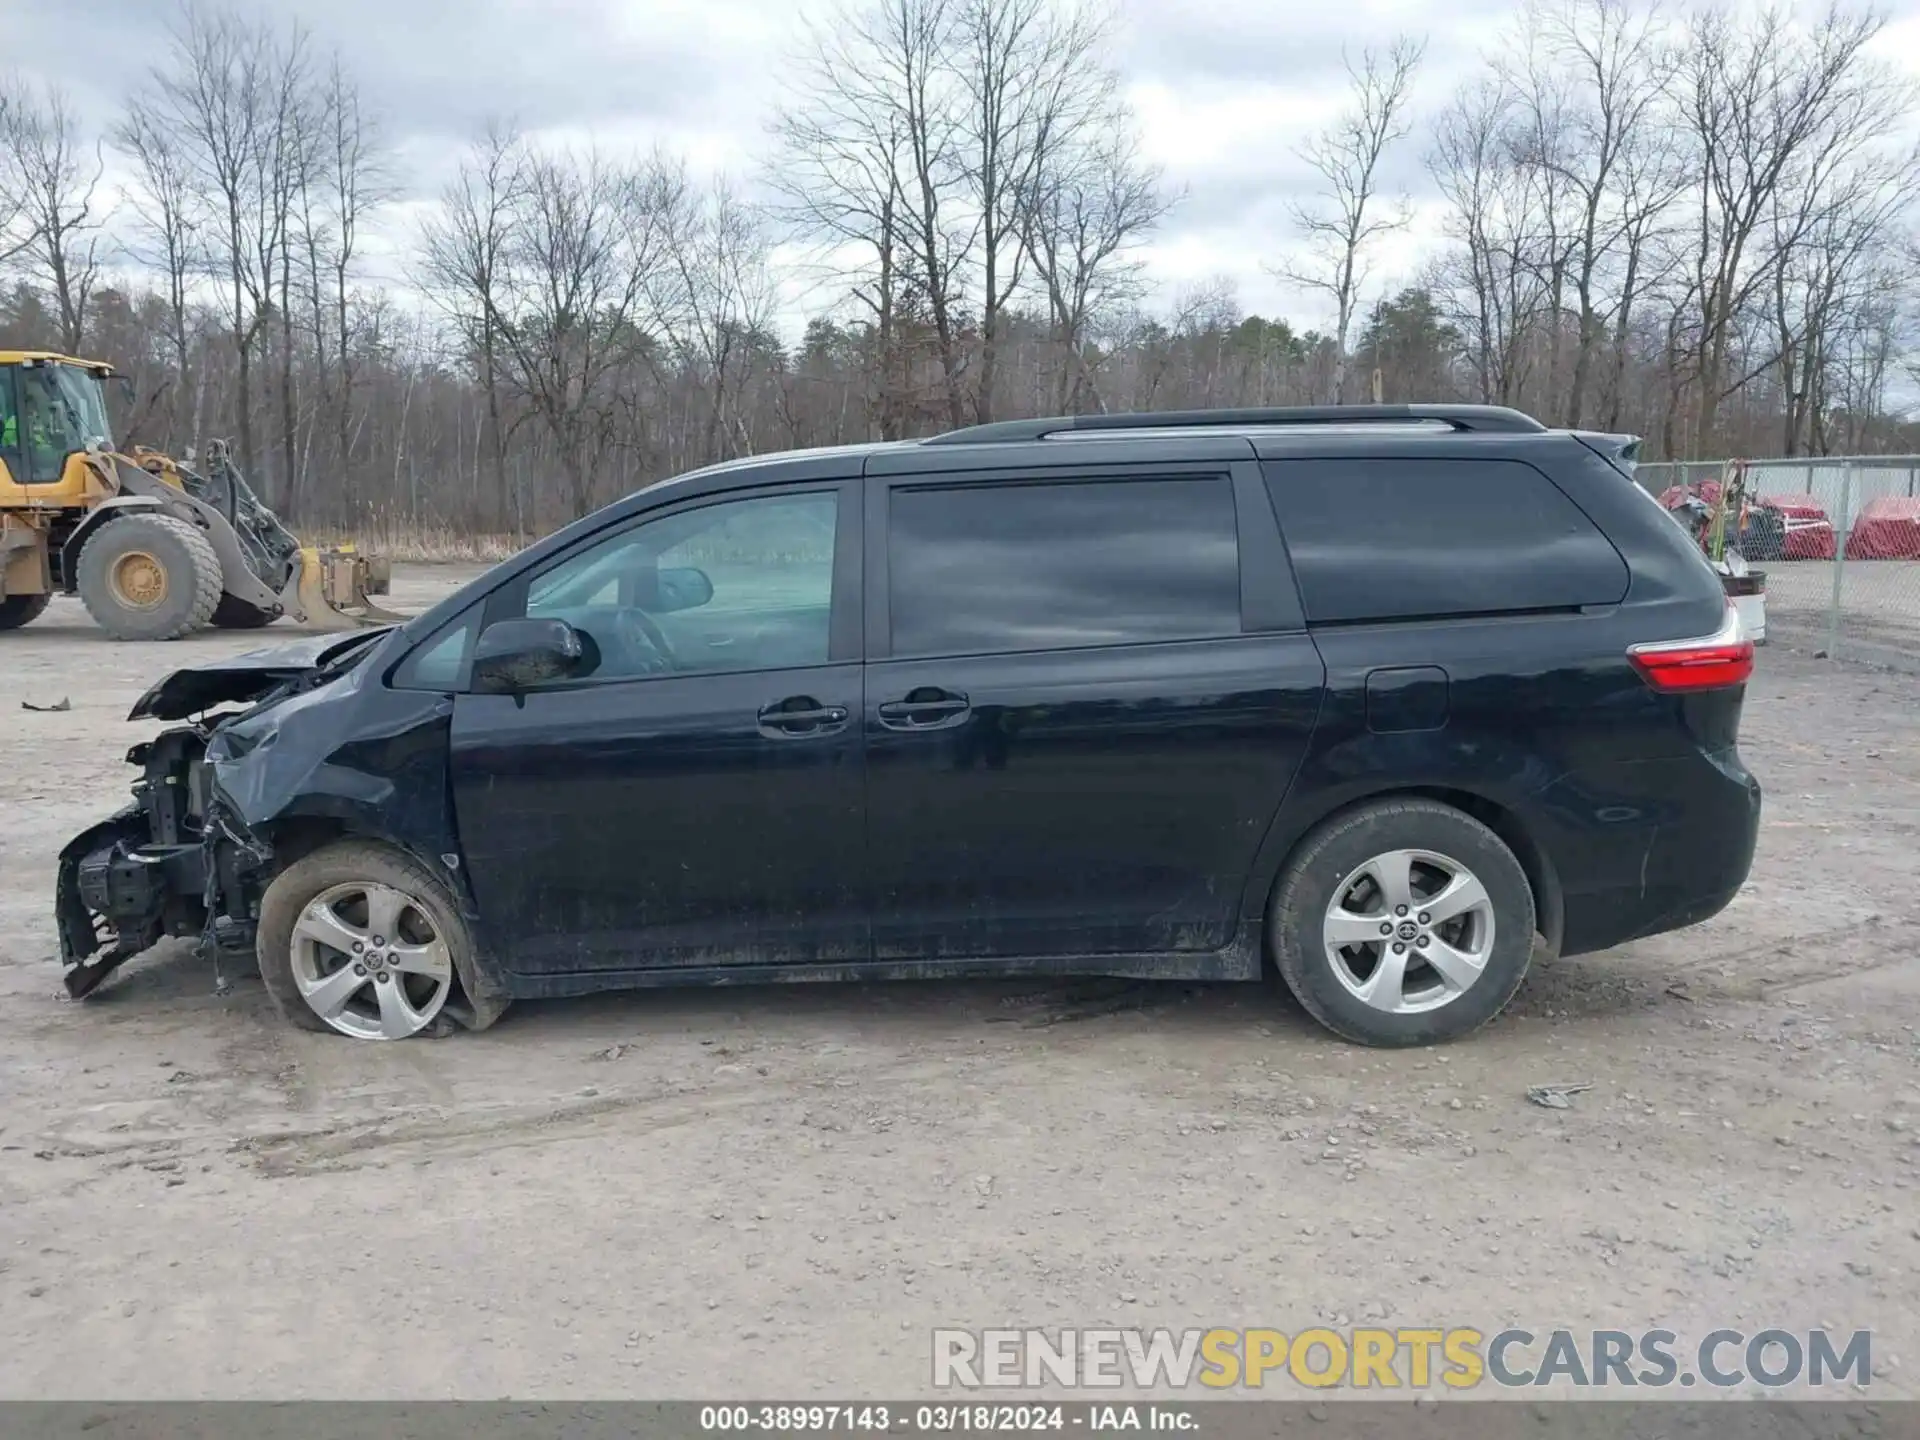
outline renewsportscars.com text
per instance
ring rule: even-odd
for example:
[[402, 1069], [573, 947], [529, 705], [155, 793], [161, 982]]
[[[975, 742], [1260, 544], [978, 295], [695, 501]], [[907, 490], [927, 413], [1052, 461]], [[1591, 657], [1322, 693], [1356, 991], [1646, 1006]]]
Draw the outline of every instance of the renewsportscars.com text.
[[1869, 1385], [1872, 1377], [1871, 1332], [1716, 1329], [1690, 1342], [1667, 1330], [1530, 1330], [1512, 1327], [1489, 1332], [1467, 1327], [1316, 1327], [1290, 1333], [1272, 1329], [938, 1329], [933, 1334], [933, 1385], [943, 1389], [1065, 1388], [1146, 1390], [1304, 1388], [1472, 1390], [1489, 1384], [1507, 1388], [1709, 1388]]

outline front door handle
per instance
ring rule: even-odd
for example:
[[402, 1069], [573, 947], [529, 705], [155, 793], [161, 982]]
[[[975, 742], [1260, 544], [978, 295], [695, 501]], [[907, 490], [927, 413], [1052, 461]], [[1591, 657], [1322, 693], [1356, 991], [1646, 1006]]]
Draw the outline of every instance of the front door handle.
[[844, 729], [849, 719], [848, 708], [840, 706], [823, 706], [812, 697], [795, 696], [762, 708], [758, 713], [759, 727], [763, 733], [777, 738], [828, 735]]
[[941, 728], [957, 723], [969, 713], [970, 703], [965, 695], [932, 687], [915, 690], [902, 699], [883, 703], [878, 708], [877, 713], [880, 723], [888, 729], [914, 731]]

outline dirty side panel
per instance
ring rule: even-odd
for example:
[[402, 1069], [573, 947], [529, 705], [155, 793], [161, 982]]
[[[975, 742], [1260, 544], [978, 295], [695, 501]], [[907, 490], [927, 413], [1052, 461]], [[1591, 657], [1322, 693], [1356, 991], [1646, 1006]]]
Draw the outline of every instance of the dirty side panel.
[[[1730, 779], [1676, 718], [1682, 702], [1650, 690], [1609, 642], [1621, 623], [1604, 617], [1566, 615], [1482, 618], [1417, 625], [1321, 629], [1316, 638], [1328, 669], [1328, 703], [1283, 821], [1269, 838], [1267, 863], [1278, 864], [1303, 834], [1328, 813], [1375, 794], [1413, 790], [1455, 791], [1483, 798], [1515, 815], [1539, 849], [1537, 860], [1565, 908], [1564, 953], [1573, 954], [1618, 942], [1719, 887], [1722, 869], [1744, 869], [1737, 857], [1723, 857], [1723, 814], [1748, 805], [1744, 779]], [[1438, 667], [1449, 676], [1444, 726], [1386, 730], [1369, 723], [1368, 676], [1399, 667]], [[1681, 839], [1698, 852], [1688, 863], [1675, 864], [1669, 848]], [[1264, 904], [1264, 895], [1248, 894], [1249, 908]]]
[[[869, 955], [862, 878], [861, 666], [851, 663], [773, 672], [654, 678], [525, 695], [460, 695], [452, 729], [452, 770], [459, 828], [485, 928], [518, 974], [551, 975], [577, 971], [862, 961]], [[790, 735], [762, 719], [762, 712], [802, 704], [841, 711], [839, 725]]]
[[[1295, 633], [1173, 645], [879, 663], [869, 670], [869, 846], [873, 862], [876, 959], [1206, 952], [1228, 945], [1237, 925], [1240, 889], [1303, 753], [1319, 709], [1323, 667], [1309, 637]], [[895, 731], [880, 724], [879, 706], [933, 688], [965, 695], [969, 708], [946, 728]]]

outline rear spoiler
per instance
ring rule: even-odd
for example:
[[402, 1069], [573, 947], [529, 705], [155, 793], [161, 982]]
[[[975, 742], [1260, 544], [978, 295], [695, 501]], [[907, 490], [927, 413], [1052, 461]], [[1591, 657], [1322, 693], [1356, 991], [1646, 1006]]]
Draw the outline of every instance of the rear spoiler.
[[1574, 436], [1585, 446], [1600, 456], [1629, 478], [1634, 479], [1642, 441], [1637, 435], [1574, 431]]

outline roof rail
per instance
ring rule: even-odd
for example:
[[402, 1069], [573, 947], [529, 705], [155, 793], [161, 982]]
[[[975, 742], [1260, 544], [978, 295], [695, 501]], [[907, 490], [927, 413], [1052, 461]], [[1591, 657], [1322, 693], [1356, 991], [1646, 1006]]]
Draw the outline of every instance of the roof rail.
[[927, 438], [922, 443], [930, 445], [986, 444], [1038, 440], [1062, 432], [1099, 432], [1186, 427], [1223, 429], [1392, 422], [1440, 422], [1464, 432], [1541, 433], [1547, 428], [1536, 419], [1512, 408], [1482, 405], [1416, 404], [1254, 408], [1119, 413], [1013, 420], [964, 428]]

